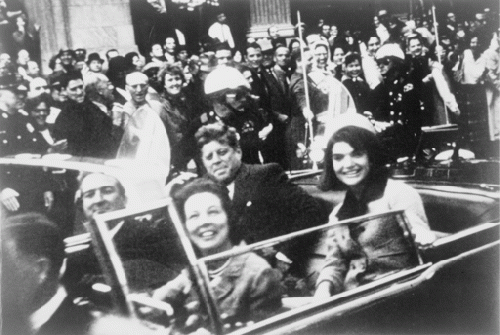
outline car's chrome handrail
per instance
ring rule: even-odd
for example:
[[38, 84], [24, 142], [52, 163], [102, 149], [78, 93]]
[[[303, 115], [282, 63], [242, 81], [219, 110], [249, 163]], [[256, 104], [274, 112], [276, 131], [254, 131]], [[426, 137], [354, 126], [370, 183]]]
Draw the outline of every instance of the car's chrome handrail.
[[[265, 330], [265, 335], [291, 333], [296, 332], [311, 324], [318, 324], [321, 320], [325, 320], [345, 313], [356, 308], [373, 304], [378, 300], [394, 296], [415, 288], [430, 280], [438, 271], [447, 266], [484, 251], [491, 248], [500, 246], [500, 242], [498, 240], [468, 251], [449, 259], [440, 261], [430, 266], [428, 262], [417, 269], [425, 269], [418, 277], [402, 282], [396, 283], [384, 289], [379, 290], [368, 296], [363, 296], [359, 297], [340, 305], [329, 308], [328, 306], [339, 300], [340, 295], [334, 295], [329, 299], [309, 304], [264, 320], [260, 322], [232, 332], [231, 335], [241, 335], [259, 331], [276, 323], [291, 318], [290, 322], [274, 330]], [[301, 313], [312, 310], [322, 309], [319, 313], [313, 314], [302, 319], [297, 317]], [[359, 293], [356, 289], [341, 293], [345, 297]], [[372, 283], [376, 288], [381, 282], [377, 281]]]
[[305, 229], [280, 236], [248, 245], [242, 245], [227, 251], [201, 258], [197, 261], [201, 262], [205, 262], [228, 258], [243, 254], [255, 250], [273, 246], [313, 232], [320, 231], [328, 228], [332, 228], [337, 226], [348, 225], [354, 223], [359, 223], [364, 222], [382, 217], [403, 215], [404, 210], [394, 210], [375, 214], [370, 214], [336, 222], [328, 223], [314, 227]]

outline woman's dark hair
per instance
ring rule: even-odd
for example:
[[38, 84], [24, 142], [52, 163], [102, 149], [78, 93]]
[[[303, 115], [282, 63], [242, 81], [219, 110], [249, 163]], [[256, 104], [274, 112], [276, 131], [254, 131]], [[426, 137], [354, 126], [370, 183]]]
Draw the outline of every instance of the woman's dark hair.
[[185, 202], [193, 195], [201, 193], [210, 193], [216, 196], [220, 199], [223, 210], [225, 211], [228, 218], [229, 236], [230, 241], [234, 244], [238, 244], [242, 238], [236, 236], [234, 229], [235, 218], [233, 212], [231, 200], [229, 196], [227, 188], [214, 182], [211, 180], [204, 178], [198, 178], [190, 181], [186, 184], [176, 190], [172, 190], [172, 197], [177, 208], [181, 219], [185, 224], [186, 218], [184, 208]]
[[26, 111], [29, 112], [34, 111], [41, 103], [45, 103], [48, 109], [51, 105], [51, 99], [50, 95], [46, 93], [42, 93], [42, 94], [36, 97], [27, 99], [25, 106]]
[[183, 70], [180, 66], [173, 64], [167, 64], [158, 74], [158, 78], [160, 78], [162, 82], [163, 86], [165, 83], [165, 78], [166, 74], [169, 74], [173, 76], [178, 75], [181, 79], [183, 83], [185, 82], [185, 78]]
[[367, 153], [369, 161], [371, 165], [369, 174], [366, 178], [369, 180], [376, 176], [387, 178], [389, 172], [386, 166], [387, 161], [387, 157], [383, 150], [379, 140], [374, 133], [364, 128], [353, 126], [346, 126], [335, 132], [328, 142], [326, 149], [324, 160], [325, 164], [322, 176], [318, 187], [324, 191], [346, 187], [337, 178], [333, 169], [333, 157], [332, 150], [335, 143], [344, 142], [348, 144], [355, 150]]
[[139, 56], [137, 52], [129, 52], [124, 56], [125, 58], [127, 68], [127, 72], [130, 72], [135, 70], [135, 66], [133, 63], [133, 58], [137, 56], [138, 58]]

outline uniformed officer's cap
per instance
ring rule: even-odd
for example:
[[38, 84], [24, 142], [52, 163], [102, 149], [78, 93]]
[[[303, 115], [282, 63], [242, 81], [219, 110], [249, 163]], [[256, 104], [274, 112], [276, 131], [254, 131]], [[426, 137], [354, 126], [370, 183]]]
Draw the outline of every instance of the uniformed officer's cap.
[[403, 51], [399, 46], [398, 44], [390, 43], [391, 44], [386, 44], [380, 47], [376, 54], [376, 58], [377, 60], [389, 57], [400, 58], [398, 59], [404, 60], [405, 56]]

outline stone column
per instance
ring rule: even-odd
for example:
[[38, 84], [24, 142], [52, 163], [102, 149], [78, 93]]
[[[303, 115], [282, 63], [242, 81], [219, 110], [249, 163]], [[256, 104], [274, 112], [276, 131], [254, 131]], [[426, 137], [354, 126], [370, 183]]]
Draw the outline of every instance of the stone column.
[[45, 72], [50, 57], [55, 54], [63, 47], [76, 48], [85, 48], [88, 54], [92, 52], [99, 52], [104, 59], [106, 49], [117, 48], [122, 54], [130, 51], [137, 50], [133, 31], [129, 0], [41, 0], [33, 1], [27, 0], [25, 4], [31, 21], [41, 26], [40, 35], [42, 54], [42, 64]]
[[279, 30], [279, 34], [283, 37], [290, 37], [294, 35], [294, 28], [291, 23], [290, 0], [250, 0], [250, 21], [251, 25], [247, 37], [259, 38], [268, 37], [267, 29], [272, 25], [275, 25]]

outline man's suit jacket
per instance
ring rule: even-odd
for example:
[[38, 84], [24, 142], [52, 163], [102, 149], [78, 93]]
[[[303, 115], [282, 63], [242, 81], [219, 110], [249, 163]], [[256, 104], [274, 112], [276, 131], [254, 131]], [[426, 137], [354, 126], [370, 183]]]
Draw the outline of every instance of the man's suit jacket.
[[89, 100], [86, 99], [83, 103], [77, 103], [72, 101], [68, 101], [61, 112], [58, 116], [54, 124], [53, 135], [56, 140], [67, 139], [69, 153], [76, 156], [86, 156], [104, 158], [111, 158], [115, 157], [119, 142], [113, 138], [113, 126], [112, 119], [103, 112], [94, 104]]
[[[277, 113], [284, 114], [290, 117], [291, 111], [291, 105], [292, 101], [289, 89], [285, 90], [283, 86], [286, 84], [280, 83], [279, 78], [276, 78], [275, 74], [267, 71], [263, 71], [263, 75], [265, 79], [265, 84], [266, 84], [270, 102], [270, 106], [273, 113]], [[275, 66], [270, 71], [276, 71]], [[289, 87], [288, 83], [285, 85]]]
[[[233, 208], [236, 220], [234, 228], [236, 236], [240, 237], [248, 243], [252, 243], [308, 228], [327, 222], [328, 218], [328, 212], [319, 200], [311, 196], [298, 186], [290, 183], [287, 176], [278, 164], [273, 163], [264, 165], [242, 165], [234, 182], [235, 186], [233, 200]], [[316, 240], [317, 236], [307, 236], [301, 239], [297, 239], [287, 245], [286, 250], [282, 249], [290, 258], [298, 263], [302, 262], [301, 256], [305, 256]]]
[[73, 303], [72, 298], [66, 297], [59, 307], [51, 317], [39, 330], [35, 335], [84, 335], [88, 334], [88, 329], [94, 319], [90, 312], [88, 305], [80, 306]]

